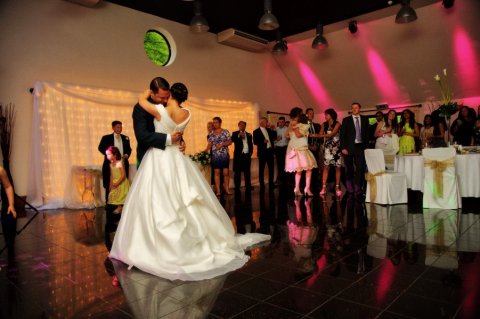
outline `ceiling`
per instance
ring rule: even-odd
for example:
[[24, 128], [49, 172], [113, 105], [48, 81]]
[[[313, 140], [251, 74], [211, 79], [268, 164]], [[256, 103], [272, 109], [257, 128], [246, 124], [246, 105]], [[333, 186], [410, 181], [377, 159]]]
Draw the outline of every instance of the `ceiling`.
[[[354, 18], [358, 16], [377, 11], [395, 5], [399, 7], [400, 0], [331, 0], [327, 1], [315, 0], [272, 0], [272, 11], [279, 21], [282, 36], [287, 37], [299, 34], [313, 29], [320, 22], [326, 25]], [[272, 41], [276, 39], [276, 31], [263, 31], [258, 28], [258, 23], [264, 12], [264, 0], [201, 0], [203, 16], [207, 19], [210, 27], [210, 32], [215, 34], [229, 28], [233, 28]], [[183, 24], [188, 25], [193, 16], [193, 1], [169, 0], [105, 0], [109, 2], [154, 15]]]

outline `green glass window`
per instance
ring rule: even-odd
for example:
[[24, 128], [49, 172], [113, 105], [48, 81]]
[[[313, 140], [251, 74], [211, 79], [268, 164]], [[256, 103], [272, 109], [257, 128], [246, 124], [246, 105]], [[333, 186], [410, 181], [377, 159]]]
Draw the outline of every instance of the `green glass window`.
[[172, 63], [174, 58], [172, 42], [169, 40], [167, 35], [157, 30], [152, 30], [147, 31], [145, 35], [144, 42], [144, 49], [148, 58], [155, 64], [160, 66], [164, 66], [168, 65]]

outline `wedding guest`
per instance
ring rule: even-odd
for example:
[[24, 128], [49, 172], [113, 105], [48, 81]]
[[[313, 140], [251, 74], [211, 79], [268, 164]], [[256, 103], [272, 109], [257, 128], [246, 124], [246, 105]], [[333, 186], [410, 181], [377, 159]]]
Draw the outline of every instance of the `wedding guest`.
[[397, 114], [395, 110], [389, 110], [386, 116], [386, 120], [378, 123], [375, 132], [376, 139], [375, 148], [378, 149], [382, 149], [383, 153], [384, 153], [385, 163], [388, 169], [393, 169], [394, 163], [394, 158], [399, 150], [399, 139], [396, 133], [398, 128], [397, 118]]
[[472, 145], [473, 136], [476, 119], [476, 115], [474, 109], [467, 106], [463, 106], [460, 110], [458, 117], [452, 124], [450, 130], [453, 137], [453, 142], [463, 146], [468, 146]]
[[215, 176], [215, 187], [217, 196], [221, 195], [220, 175], [222, 174], [224, 179], [223, 188], [224, 193], [228, 195], [230, 194], [229, 189], [229, 166], [230, 160], [228, 146], [232, 145], [232, 142], [229, 131], [221, 127], [222, 119], [219, 117], [213, 117], [213, 129], [208, 138], [208, 142], [207, 151], [212, 150], [212, 156], [211, 161]]
[[480, 104], [477, 109], [477, 118], [475, 123], [474, 132], [474, 145], [479, 146], [480, 146]]
[[247, 123], [244, 121], [239, 121], [238, 126], [239, 130], [232, 133], [231, 139], [234, 145], [234, 153], [233, 164], [234, 178], [235, 190], [237, 193], [240, 189], [241, 181], [241, 175], [243, 172], [244, 178], [245, 190], [247, 192], [251, 191], [251, 157], [253, 153], [253, 145], [252, 134], [246, 132], [246, 127]]
[[118, 148], [114, 146], [110, 146], [106, 151], [106, 155], [107, 159], [111, 162], [110, 167], [110, 186], [108, 200], [106, 204], [118, 206], [113, 212], [115, 214], [120, 214], [122, 210], [129, 188], [129, 181], [126, 175], [126, 171], [123, 165], [122, 157], [120, 152]]
[[288, 142], [286, 136], [287, 127], [285, 125], [285, 117], [281, 116], [278, 121], [278, 125], [276, 128], [277, 139], [275, 140], [274, 145], [275, 155], [277, 163], [277, 182], [283, 183], [286, 179], [285, 165], [285, 161], [287, 146]]
[[415, 137], [419, 137], [419, 130], [417, 125], [415, 121], [415, 117], [413, 112], [407, 109], [405, 109], [402, 113], [401, 121], [399, 126], [398, 135], [400, 136], [399, 143], [399, 153], [400, 155], [412, 153], [416, 152], [415, 141]]
[[121, 121], [116, 120], [111, 123], [113, 133], [103, 136], [99, 144], [98, 149], [104, 156], [104, 161], [102, 167], [103, 185], [105, 189], [105, 199], [108, 203], [108, 197], [110, 186], [110, 162], [107, 158], [106, 151], [110, 146], [114, 146], [118, 148], [122, 157], [123, 164], [125, 168], [125, 172], [128, 179], [129, 168], [129, 164], [128, 160], [131, 154], [132, 150], [130, 145], [130, 141], [128, 136], [121, 134], [123, 127]]
[[295, 107], [290, 112], [291, 124], [286, 133], [286, 134], [289, 139], [285, 164], [285, 171], [288, 172], [295, 173], [295, 181], [294, 196], [301, 196], [300, 187], [302, 172], [305, 172], [305, 182], [304, 195], [308, 197], [314, 196], [310, 188], [311, 185], [312, 169], [317, 167], [317, 163], [311, 151], [309, 150], [307, 136], [312, 133], [309, 132], [310, 126], [306, 117], [301, 108]]
[[431, 115], [427, 113], [424, 117], [423, 126], [420, 130], [420, 138], [422, 147], [427, 147], [431, 144], [431, 140], [433, 135], [434, 128]]
[[13, 186], [9, 178], [7, 173], [3, 167], [0, 167], [0, 182], [4, 192], [6, 196], [6, 200], [8, 203], [4, 201], [3, 204], [2, 214], [1, 218], [2, 230], [5, 241], [6, 246], [9, 260], [13, 260], [14, 256], [15, 244], [15, 238], [17, 234], [16, 225], [17, 227], [17, 215], [14, 204], [14, 197], [15, 195]]
[[268, 126], [268, 121], [266, 117], [260, 117], [260, 126], [253, 131], [253, 142], [257, 147], [257, 155], [259, 163], [259, 176], [260, 188], [264, 190], [264, 173], [265, 165], [269, 166], [268, 167], [268, 180], [269, 186], [272, 190], [274, 187], [274, 150], [273, 143], [276, 139], [276, 132], [269, 127]]
[[[308, 137], [308, 147], [314, 156], [318, 166], [312, 170], [312, 188], [315, 192], [318, 191], [318, 185], [321, 181], [320, 180], [321, 178], [320, 173], [322, 168], [323, 162], [323, 151], [322, 146], [323, 142], [323, 138], [313, 137]], [[305, 112], [308, 119], [309, 129], [309, 134], [313, 136], [318, 136], [315, 134], [319, 134], [321, 130], [321, 124], [314, 122], [314, 116], [315, 114], [313, 108], [307, 108]]]
[[322, 176], [322, 188], [319, 194], [322, 196], [326, 194], [328, 172], [331, 167], [335, 167], [335, 192], [336, 196], [341, 196], [342, 192], [340, 186], [341, 168], [343, 164], [341, 155], [340, 144], [340, 131], [341, 125], [337, 120], [337, 114], [335, 110], [331, 108], [325, 110], [325, 121], [322, 126], [323, 130], [324, 146], [324, 164]]
[[431, 113], [431, 117], [433, 129], [432, 135], [430, 139], [429, 146], [433, 148], [444, 147], [448, 146], [447, 145], [445, 137], [446, 127], [446, 123], [445, 118], [440, 116], [440, 111], [436, 110]]
[[356, 192], [358, 196], [363, 196], [364, 193], [363, 188], [365, 181], [366, 166], [364, 152], [368, 144], [368, 131], [369, 127], [367, 117], [360, 115], [361, 104], [355, 101], [351, 106], [351, 115], [344, 118], [342, 122], [340, 133], [340, 146], [344, 159], [346, 177], [347, 191], [350, 193]]
[[376, 140], [377, 138], [375, 134], [376, 132], [376, 127], [377, 129], [379, 123], [383, 123], [384, 121], [384, 116], [383, 112], [379, 111], [378, 110], [375, 114], [376, 123], [370, 125], [369, 128], [369, 148], [375, 148]]

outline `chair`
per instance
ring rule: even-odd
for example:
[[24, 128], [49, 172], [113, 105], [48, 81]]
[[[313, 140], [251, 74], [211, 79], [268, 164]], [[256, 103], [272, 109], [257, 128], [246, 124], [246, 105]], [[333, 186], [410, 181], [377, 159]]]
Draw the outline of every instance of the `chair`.
[[408, 203], [407, 192], [407, 179], [405, 173], [385, 171], [385, 161], [383, 151], [380, 149], [365, 149], [365, 157], [368, 171], [367, 176], [368, 185], [367, 183], [366, 201], [378, 204], [387, 205]]
[[424, 208], [432, 208], [455, 209], [461, 208], [461, 199], [457, 179], [455, 165], [455, 158], [456, 152], [454, 148], [445, 147], [447, 148], [432, 148], [424, 149], [422, 153], [424, 160], [425, 171], [424, 182], [423, 205]]

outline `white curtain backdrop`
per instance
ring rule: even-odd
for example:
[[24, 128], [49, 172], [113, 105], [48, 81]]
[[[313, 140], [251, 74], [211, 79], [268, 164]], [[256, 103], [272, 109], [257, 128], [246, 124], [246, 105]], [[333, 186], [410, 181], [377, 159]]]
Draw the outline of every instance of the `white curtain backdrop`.
[[[112, 134], [111, 125], [112, 120], [119, 120], [123, 122], [123, 134], [129, 136], [133, 151], [129, 163], [136, 163], [136, 142], [133, 130], [131, 112], [140, 92], [136, 92], [44, 81], [37, 81], [34, 90], [32, 129], [32, 150], [30, 160], [30, 179], [27, 191], [28, 202], [40, 209], [52, 209], [65, 207], [65, 190], [84, 183], [71, 183], [72, 172], [81, 167], [90, 168], [103, 163], [103, 156], [97, 149], [102, 135]], [[247, 121], [247, 130], [251, 132], [258, 126], [258, 108], [255, 104], [248, 102], [202, 99], [191, 97], [183, 105], [192, 111], [192, 119], [184, 134], [187, 147], [186, 154], [192, 154], [205, 149], [207, 132], [205, 124], [215, 116], [220, 116], [223, 121], [222, 126], [231, 132], [238, 129], [238, 120]], [[78, 189], [80, 194], [85, 189]], [[233, 146], [230, 151], [233, 155]]]

